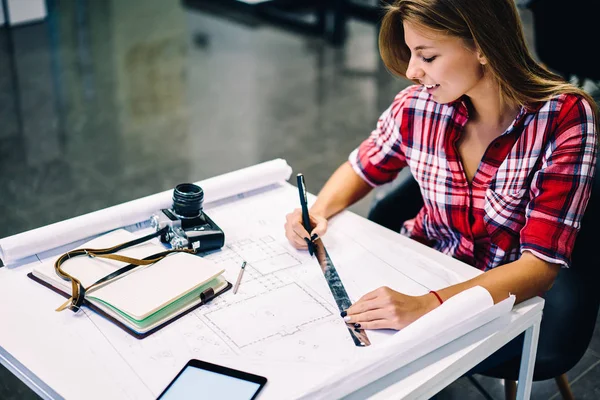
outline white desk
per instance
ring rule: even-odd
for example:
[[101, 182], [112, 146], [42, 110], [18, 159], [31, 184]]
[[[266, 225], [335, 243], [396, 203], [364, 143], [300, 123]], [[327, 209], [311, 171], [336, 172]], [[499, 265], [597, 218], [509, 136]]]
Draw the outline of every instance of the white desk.
[[355, 400], [368, 398], [373, 400], [394, 399], [428, 399], [463, 375], [473, 367], [524, 331], [526, 332], [519, 381], [525, 383], [518, 386], [517, 399], [530, 399], [534, 362], [543, 305], [543, 300], [535, 298], [520, 304], [514, 308], [510, 324], [502, 329], [498, 330], [493, 322], [476, 330], [388, 375], [357, 391], [345, 398]]
[[[201, 328], [191, 314], [142, 341], [133, 340], [113, 325], [90, 312], [74, 315], [67, 311], [58, 314], [52, 310], [64, 300], [25, 277], [33, 266], [0, 269], [0, 362], [43, 398], [121, 398], [148, 399], [156, 397], [187, 358], [200, 358], [266, 375], [270, 380], [260, 398], [273, 398], [269, 388], [289, 387], [290, 379], [285, 373], [287, 364], [247, 364], [228, 356], [207, 359], [202, 356], [204, 349], [198, 348], [193, 352], [181, 344], [196, 327]], [[376, 399], [392, 398], [427, 399], [449, 384], [523, 331], [526, 335], [518, 389], [518, 399], [529, 399], [543, 302], [541, 298], [534, 298], [515, 307], [504, 321], [495, 320], [363, 387], [346, 397], [353, 399], [371, 398]], [[469, 266], [379, 226], [347, 211], [335, 218], [330, 225], [330, 238], [349, 233], [359, 245], [378, 251], [397, 243], [405, 251], [417, 254], [431, 266], [431, 272], [411, 266], [422, 279], [431, 280], [430, 288], [440, 288], [439, 277], [459, 276], [463, 280], [480, 273]], [[343, 242], [335, 239], [331, 247], [325, 242], [350, 294], [363, 284], [378, 285], [377, 276], [365, 275], [366, 283], [345, 279], [347, 260], [343, 260]], [[268, 209], [283, 220], [284, 212], [297, 206], [297, 192], [294, 187], [283, 185], [278, 190], [284, 195]], [[330, 372], [327, 365], [318, 364], [320, 371], [313, 370], [316, 364], [294, 365], [301, 378], [293, 379], [297, 386], [307, 385], [311, 379]], [[228, 238], [234, 236], [235, 226], [224, 227], [219, 220], [221, 212], [232, 208], [204, 209], [224, 229]], [[146, 347], [159, 343], [164, 347], [166, 353], [150, 356]], [[134, 366], [150, 362], [157, 364], [146, 376]], [[299, 253], [298, 260], [309, 256]]]

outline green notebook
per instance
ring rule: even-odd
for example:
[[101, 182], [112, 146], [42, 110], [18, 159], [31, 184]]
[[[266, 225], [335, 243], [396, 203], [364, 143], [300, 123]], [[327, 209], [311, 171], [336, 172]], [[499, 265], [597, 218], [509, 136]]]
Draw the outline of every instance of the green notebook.
[[[202, 294], [206, 294], [210, 298], [220, 294], [231, 286], [222, 275], [224, 270], [213, 262], [189, 253], [173, 253], [155, 264], [138, 267], [114, 280], [89, 290], [86, 295], [86, 299], [92, 309], [96, 309], [129, 330], [136, 336], [142, 336], [161, 327], [178, 316], [202, 304]], [[79, 257], [65, 262], [62, 267], [67, 272], [81, 281], [84, 287], [88, 287], [99, 279], [124, 266], [122, 262], [108, 259]], [[34, 267], [31, 274], [33, 279], [40, 281], [65, 294], [71, 295], [71, 283], [59, 277], [54, 270], [54, 258]], [[129, 241], [137, 237], [130, 232], [120, 229], [94, 239], [78, 247], [81, 248], [105, 248]], [[129, 257], [140, 258], [163, 251], [164, 247], [157, 243], [145, 243], [124, 250], [118, 253]], [[61, 303], [57, 301], [56, 307]]]

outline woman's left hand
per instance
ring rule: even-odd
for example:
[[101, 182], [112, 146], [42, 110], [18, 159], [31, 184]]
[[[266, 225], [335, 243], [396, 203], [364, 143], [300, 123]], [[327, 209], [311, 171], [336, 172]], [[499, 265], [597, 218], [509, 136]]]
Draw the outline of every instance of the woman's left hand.
[[420, 317], [438, 306], [439, 302], [433, 294], [429, 294], [421, 296], [410, 296], [395, 291], [387, 287], [380, 287], [362, 297], [349, 308], [346, 311], [345, 321], [350, 324], [354, 324], [356, 328], [367, 329], [392, 329], [399, 330], [405, 327]]

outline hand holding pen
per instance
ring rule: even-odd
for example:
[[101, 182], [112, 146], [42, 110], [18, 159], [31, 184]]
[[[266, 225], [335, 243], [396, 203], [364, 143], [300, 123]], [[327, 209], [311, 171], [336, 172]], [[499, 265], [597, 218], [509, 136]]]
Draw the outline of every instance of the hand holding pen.
[[304, 178], [302, 174], [298, 174], [297, 181], [301, 208], [295, 210], [286, 216], [286, 222], [285, 226], [286, 236], [292, 245], [298, 249], [307, 249], [312, 256], [313, 253], [313, 243], [318, 237], [323, 235], [327, 228], [327, 220], [319, 215], [313, 214], [309, 214], [307, 200]]

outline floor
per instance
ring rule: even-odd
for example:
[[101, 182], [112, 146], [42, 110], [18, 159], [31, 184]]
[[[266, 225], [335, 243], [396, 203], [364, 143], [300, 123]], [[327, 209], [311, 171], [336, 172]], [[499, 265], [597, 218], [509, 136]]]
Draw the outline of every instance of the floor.
[[[184, 2], [159, 0], [49, 1], [49, 17], [44, 22], [0, 30], [0, 238], [171, 188], [183, 181], [195, 181], [280, 157], [306, 176], [308, 191], [315, 193], [358, 143], [370, 133], [379, 115], [408, 81], [392, 77], [381, 64], [376, 45], [375, 26], [352, 20], [346, 45], [336, 48], [320, 39], [281, 29], [241, 14], [222, 14], [187, 6]], [[598, 328], [585, 356], [568, 374], [576, 399], [600, 398], [600, 332]], [[0, 366], [0, 399], [33, 399], [38, 397]], [[439, 393], [438, 399], [477, 399], [485, 396], [463, 377]], [[532, 399], [561, 398], [552, 380], [534, 383]], [[501, 382], [487, 378], [476, 378], [494, 399], [504, 398]], [[351, 208], [366, 217], [373, 194]], [[522, 15], [529, 42], [532, 38], [532, 17], [523, 9]]]

